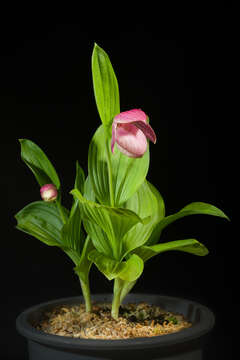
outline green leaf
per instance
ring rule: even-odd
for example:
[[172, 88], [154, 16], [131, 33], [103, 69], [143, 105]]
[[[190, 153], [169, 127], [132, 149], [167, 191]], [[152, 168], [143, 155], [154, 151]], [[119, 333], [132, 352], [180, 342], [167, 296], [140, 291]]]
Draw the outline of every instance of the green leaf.
[[157, 200], [158, 205], [158, 209], [157, 211], [159, 215], [159, 219], [155, 224], [152, 232], [146, 244], [144, 245], [152, 245], [156, 244], [159, 240], [160, 236], [160, 234], [158, 230], [158, 226], [157, 226], [160, 220], [161, 221], [165, 216], [165, 206], [163, 198], [157, 189], [150, 183], [148, 183], [151, 189]]
[[120, 262], [109, 257], [103, 254], [96, 250], [92, 250], [88, 255], [88, 259], [94, 263], [97, 267], [99, 271], [103, 273], [107, 278], [109, 280], [111, 280], [117, 277], [117, 273], [119, 272]]
[[122, 303], [123, 300], [126, 296], [132, 289], [135, 285], [137, 281], [137, 279], [133, 281], [124, 281], [124, 283], [122, 285], [122, 289], [121, 293], [120, 302]]
[[[165, 208], [163, 199], [161, 195], [155, 187], [149, 182], [145, 180], [145, 181], [134, 195], [125, 203], [124, 202], [124, 207], [136, 212], [141, 218], [146, 216], [150, 216], [150, 221], [146, 224], [138, 224], [133, 227], [125, 236], [123, 240], [124, 246], [125, 255], [132, 250], [134, 254], [136, 248], [155, 240], [156, 234], [154, 231], [156, 225], [165, 215]], [[121, 302], [133, 287], [137, 281], [124, 281], [124, 282], [121, 294]]]
[[112, 123], [114, 116], [120, 113], [119, 94], [118, 83], [112, 66], [108, 56], [104, 50], [95, 43], [92, 56], [92, 72], [94, 93], [97, 107], [101, 120], [105, 127], [109, 129]]
[[93, 244], [89, 236], [87, 236], [86, 240], [85, 240], [81, 254], [80, 260], [78, 261], [77, 265], [74, 269], [75, 271], [81, 279], [83, 281], [86, 283], [88, 282], [88, 276], [92, 263], [92, 261], [87, 257], [94, 248]]
[[47, 203], [43, 201], [38, 201], [30, 204], [25, 207], [15, 215], [17, 222], [17, 229], [18, 229], [33, 236], [44, 243], [51, 246], [58, 246], [62, 247], [61, 236], [61, 231], [63, 224], [58, 210], [55, 203]]
[[131, 198], [126, 201], [123, 205], [124, 208], [131, 210], [138, 214], [139, 217], [144, 218], [150, 217], [148, 222], [144, 224], [140, 223], [136, 224], [133, 228], [128, 231], [123, 240], [123, 251], [124, 255], [125, 255], [137, 247], [141, 246], [147, 242], [154, 228], [159, 221], [163, 218], [164, 214], [164, 205], [161, 197], [159, 193], [156, 193], [157, 190], [153, 187], [153, 185], [146, 181], [144, 182]]
[[163, 229], [170, 224], [175, 221], [179, 219], [189, 215], [202, 214], [210, 215], [225, 218], [229, 220], [229, 218], [225, 215], [223, 211], [212, 205], [207, 203], [199, 202], [194, 202], [186, 206], [178, 212], [172, 215], [163, 218], [158, 224], [155, 230], [159, 238]]
[[113, 259], [102, 254], [96, 250], [94, 250], [89, 253], [89, 258], [107, 278], [111, 280], [117, 277], [121, 278], [123, 280], [130, 281], [134, 281], [142, 274], [143, 268], [143, 262], [141, 258], [136, 255], [132, 255], [127, 261], [117, 261]]
[[208, 249], [202, 244], [195, 239], [186, 239], [184, 240], [180, 240], [163, 243], [151, 246], [143, 246], [137, 249], [135, 249], [134, 253], [135, 253], [140, 257], [141, 257], [144, 262], [153, 257], [163, 252], [168, 251], [181, 251], [189, 253], [200, 256], [204, 256], [208, 254]]
[[[81, 253], [83, 247], [84, 241], [85, 236], [82, 229], [82, 221], [80, 211], [78, 204], [78, 199], [74, 198], [73, 203], [71, 210], [70, 215], [66, 222], [63, 226], [62, 231], [62, 240], [67, 247], [80, 253]], [[79, 191], [83, 191], [84, 187], [85, 177], [84, 173], [78, 162], [76, 162], [76, 169], [75, 186]]]
[[177, 323], [178, 325], [178, 321], [176, 317], [175, 316], [171, 316], [166, 319], [176, 325]]
[[90, 178], [88, 175], [87, 177], [84, 184], [84, 190], [83, 195], [84, 193], [84, 198], [86, 198], [86, 199], [91, 201], [96, 202], [96, 198], [95, 195]]
[[[88, 229], [89, 234], [91, 234], [91, 238], [93, 242], [97, 247], [98, 250], [102, 253], [110, 255], [112, 254], [112, 250], [106, 234], [104, 230], [99, 226], [92, 222], [88, 221], [85, 219], [84, 223], [86, 228]], [[84, 189], [84, 197], [88, 200], [95, 202], [96, 202], [96, 200], [95, 196], [89, 176], [88, 176], [85, 182]]]
[[123, 266], [122, 270], [118, 273], [118, 277], [125, 281], [129, 282], [133, 282], [137, 280], [143, 272], [144, 264], [143, 260], [138, 256], [136, 254], [132, 254], [130, 258], [125, 262], [120, 263], [125, 265]]
[[158, 211], [157, 209], [158, 215], [158, 216], [160, 219], [164, 218], [165, 214], [165, 206], [164, 201], [162, 196], [155, 186], [148, 181], [148, 186], [149, 184], [150, 189], [155, 196], [157, 200], [158, 206]]
[[[115, 146], [114, 154], [110, 153], [110, 158], [112, 166], [112, 175], [114, 198], [114, 203], [116, 207], [120, 207], [125, 202], [135, 193], [145, 180], [149, 166], [149, 148], [142, 158], [130, 158], [123, 154]], [[105, 134], [103, 126], [100, 126], [95, 133], [90, 144], [88, 158], [88, 170], [93, 189], [97, 199], [100, 203], [106, 205], [110, 204], [110, 197], [107, 158], [108, 160], [108, 149], [110, 149], [110, 139], [105, 139]]]
[[84, 235], [82, 231], [81, 222], [81, 216], [79, 206], [76, 205], [70, 215], [66, 223], [63, 225], [61, 233], [62, 238], [62, 242], [66, 247], [78, 251], [76, 252], [81, 252], [84, 242]]
[[137, 223], [143, 221], [138, 215], [131, 211], [126, 209], [116, 208], [111, 207], [98, 204], [83, 197], [80, 192], [76, 189], [70, 191], [72, 195], [77, 197], [79, 201], [80, 209], [82, 216], [88, 221], [84, 223], [86, 230], [92, 239], [95, 239], [94, 244], [98, 250], [98, 242], [93, 233], [92, 235], [91, 232], [92, 228], [88, 226], [90, 222], [95, 224], [99, 226], [106, 234], [109, 247], [111, 250], [111, 254], [105, 252], [105, 255], [109, 256], [117, 260], [120, 258], [122, 249], [122, 239], [127, 232]]
[[[85, 175], [83, 170], [77, 160], [76, 165], [76, 175], [75, 179], [74, 188], [78, 189], [82, 194], [84, 191], [85, 181]], [[77, 198], [73, 198], [73, 204], [71, 210], [70, 217], [71, 215], [71, 214], [75, 212], [76, 207], [78, 207], [78, 200]]]
[[21, 158], [32, 171], [34, 175], [40, 186], [42, 186], [46, 184], [51, 183], [55, 185], [58, 190], [60, 186], [60, 181], [56, 172], [53, 166], [45, 154], [40, 148], [40, 147], [33, 142], [29, 140], [25, 139], [19, 139], [21, 146]]
[[79, 164], [78, 160], [76, 163], [76, 176], [75, 181], [74, 188], [77, 188], [82, 194], [84, 191], [85, 175], [83, 170]]

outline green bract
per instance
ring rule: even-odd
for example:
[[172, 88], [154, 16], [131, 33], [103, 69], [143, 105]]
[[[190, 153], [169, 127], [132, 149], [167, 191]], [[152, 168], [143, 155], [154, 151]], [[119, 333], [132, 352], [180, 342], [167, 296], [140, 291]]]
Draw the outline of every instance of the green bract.
[[[20, 139], [22, 159], [33, 173], [40, 187], [42, 192], [53, 185], [57, 195], [52, 202], [36, 201], [27, 205], [16, 214], [17, 228], [50, 246], [56, 246], [62, 249], [72, 260], [74, 264], [74, 271], [79, 277], [87, 311], [91, 311], [91, 302], [89, 284], [89, 271], [93, 263], [108, 280], [114, 280], [112, 310], [112, 316], [117, 319], [120, 304], [142, 274], [145, 262], [157, 255], [167, 251], [181, 251], [200, 256], [208, 255], [208, 249], [196, 239], [187, 239], [168, 242], [161, 242], [161, 234], [168, 225], [181, 218], [189, 215], [200, 214], [211, 215], [229, 219], [221, 210], [214, 206], [203, 202], [193, 202], [174, 214], [165, 216], [165, 206], [163, 198], [157, 189], [147, 178], [149, 163], [149, 145], [145, 142], [144, 154], [136, 158], [125, 150], [115, 146], [113, 154], [111, 150], [111, 137], [118, 135], [119, 127], [129, 124], [125, 128], [132, 140], [139, 130], [141, 141], [145, 141], [141, 131], [147, 136], [150, 125], [145, 123], [145, 113], [141, 112], [141, 118], [136, 118], [139, 110], [135, 109], [124, 114], [125, 118], [120, 114], [119, 92], [117, 79], [108, 56], [105, 51], [95, 44], [92, 56], [92, 66], [93, 86], [97, 107], [102, 124], [97, 128], [90, 143], [88, 157], [88, 173], [87, 178], [77, 161], [75, 181], [72, 192], [73, 202], [70, 209], [66, 209], [61, 203], [61, 184], [57, 173], [52, 164], [40, 147], [26, 139]], [[112, 136], [112, 124], [114, 124], [114, 131]], [[133, 113], [134, 119], [129, 118]], [[137, 125], [135, 130], [131, 127]]]
[[[123, 154], [116, 148], [115, 151], [114, 156], [109, 152], [110, 148], [110, 139], [106, 133], [103, 126], [100, 126], [94, 135], [90, 144], [89, 151], [88, 163], [89, 177], [97, 200], [102, 204], [110, 204], [111, 200], [115, 206], [120, 206], [132, 196], [143, 182], [147, 174], [149, 165], [149, 151], [146, 152], [142, 158], [138, 158], [136, 159], [128, 157]], [[110, 192], [110, 181], [111, 183], [111, 191]], [[109, 174], [109, 166], [110, 170], [110, 177]], [[112, 200], [111, 197], [111, 192], [112, 191]]]

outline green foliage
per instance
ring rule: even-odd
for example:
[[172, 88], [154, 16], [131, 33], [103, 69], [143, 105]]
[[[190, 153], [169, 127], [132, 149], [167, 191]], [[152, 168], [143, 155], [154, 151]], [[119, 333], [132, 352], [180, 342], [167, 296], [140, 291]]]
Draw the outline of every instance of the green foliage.
[[170, 316], [166, 319], [169, 321], [173, 323], [174, 324], [178, 324], [178, 321], [176, 317], [174, 316]]
[[110, 149], [110, 140], [106, 138], [103, 126], [100, 126], [97, 130], [93, 137], [89, 147], [88, 164], [89, 177], [97, 200], [102, 204], [110, 204], [111, 202], [110, 198], [109, 165], [111, 168], [113, 193], [114, 203], [116, 207], [120, 207], [125, 202], [135, 193], [145, 180], [149, 166], [149, 150], [145, 153], [143, 157], [137, 159], [128, 157], [123, 154], [115, 147], [114, 154], [110, 154], [110, 159], [108, 159], [108, 149]]
[[60, 181], [58, 176], [52, 164], [45, 154], [40, 148], [40, 147], [33, 142], [27, 139], [19, 139], [21, 147], [21, 158], [25, 163], [32, 171], [34, 175], [40, 186], [51, 183], [55, 185], [58, 190], [60, 186]]
[[119, 113], [120, 113], [119, 96], [118, 82], [109, 58], [105, 51], [95, 43], [92, 56], [92, 73], [94, 93], [97, 107], [101, 120], [104, 125], [108, 131], [109, 135], [111, 134], [110, 128], [112, 123], [113, 117]]
[[[90, 237], [86, 237], [82, 227], [82, 219], [77, 199], [74, 199], [70, 212], [64, 208], [61, 202], [60, 195], [55, 202], [48, 202], [40, 201], [34, 202], [26, 206], [15, 215], [17, 222], [17, 228], [39, 240], [49, 246], [56, 246], [62, 249], [71, 259], [75, 265], [75, 271], [78, 275], [85, 292], [89, 293], [88, 284], [88, 276], [92, 262], [88, 258], [88, 254], [93, 248], [92, 242]], [[60, 182], [57, 174], [53, 166], [39, 146], [26, 139], [21, 139], [21, 155], [23, 160], [32, 171], [41, 187], [47, 183], [53, 183], [60, 192]], [[81, 191], [84, 189], [85, 177], [84, 173], [78, 162], [76, 164], [76, 174], [74, 186]], [[87, 309], [91, 308], [89, 301], [90, 301], [88, 294], [83, 295], [87, 296], [86, 303]]]
[[84, 240], [83, 246], [81, 250], [81, 255], [79, 259], [76, 263], [77, 264], [75, 268], [74, 269], [80, 278], [84, 283], [88, 283], [88, 276], [92, 263], [92, 262], [88, 255], [94, 248], [90, 237], [88, 235], [85, 241]]
[[225, 215], [223, 211], [212, 205], [207, 203], [199, 202], [193, 202], [185, 207], [175, 214], [164, 217], [156, 226], [154, 230], [154, 232], [148, 242], [148, 245], [152, 245], [156, 243], [159, 239], [162, 232], [164, 228], [173, 222], [186, 216], [199, 214], [216, 216], [219, 217], [225, 218], [228, 220], [230, 219]]
[[[84, 245], [85, 237], [82, 228], [82, 221], [77, 199], [74, 199], [72, 207], [70, 213], [69, 217], [66, 222], [63, 226], [61, 232], [62, 237], [64, 241], [68, 246], [70, 248], [80, 253]], [[84, 173], [78, 162], [76, 162], [76, 175], [75, 182], [74, 186], [81, 191], [83, 191], [85, 179]]]
[[194, 239], [184, 239], [186, 240], [181, 240], [173, 241], [165, 243], [162, 243], [150, 246], [142, 246], [135, 250], [136, 255], [137, 254], [141, 257], [144, 262], [153, 257], [163, 252], [176, 250], [174, 251], [181, 251], [189, 253], [200, 256], [204, 256], [208, 254], [208, 249], [202, 244], [196, 240]]
[[[50, 246], [54, 246], [63, 247], [64, 243], [62, 242], [61, 231], [63, 223], [57, 207], [55, 203], [47, 203], [42, 201], [38, 201], [29, 204], [21, 210], [15, 215], [17, 222], [17, 228], [22, 231], [26, 232], [44, 243]], [[64, 210], [66, 215], [68, 211]]]
[[95, 263], [99, 270], [110, 280], [117, 278], [128, 281], [134, 281], [142, 274], [143, 268], [143, 261], [140, 257], [135, 254], [131, 255], [128, 260], [124, 261], [117, 261], [111, 258], [104, 255], [96, 250], [90, 251], [89, 258], [91, 260]]
[[[138, 223], [144, 223], [149, 219], [141, 219], [137, 214], [130, 210], [121, 208], [115, 208], [108, 206], [99, 204], [95, 202], [85, 199], [77, 188], [70, 192], [74, 196], [79, 200], [79, 204], [81, 211], [82, 216], [86, 221], [84, 225], [87, 232], [93, 240], [95, 246], [97, 250], [101, 252], [104, 248], [104, 254], [118, 261], [121, 259], [122, 249], [122, 240], [124, 236], [132, 227]], [[94, 224], [102, 229], [105, 233], [106, 237], [101, 239], [102, 241], [106, 240], [106, 244], [101, 243], [99, 248], [97, 239], [95, 236], [94, 231], [91, 224]]]
[[146, 243], [151, 235], [153, 230], [158, 222], [163, 218], [164, 214], [164, 204], [160, 193], [155, 189], [153, 185], [146, 181], [144, 181], [140, 188], [136, 191], [134, 195], [124, 203], [123, 207], [133, 211], [137, 214], [142, 218], [147, 218], [150, 220], [144, 223], [139, 223], [134, 226], [131, 230], [127, 232], [123, 239], [123, 252], [125, 256], [131, 251], [136, 248], [137, 248]]
[[[223, 211], [212, 205], [201, 202], [193, 202], [174, 214], [166, 216], [164, 200], [156, 187], [146, 179], [149, 167], [149, 146], [143, 156], [139, 158], [126, 157], [115, 145], [114, 153], [111, 152], [111, 127], [113, 119], [120, 111], [118, 82], [109, 58], [105, 51], [95, 44], [92, 56], [92, 73], [94, 93], [97, 107], [102, 123], [96, 131], [90, 143], [88, 157], [88, 174], [87, 178], [77, 161], [74, 188], [71, 192], [73, 199], [71, 209], [67, 210], [61, 203], [61, 185], [57, 173], [49, 159], [40, 147], [28, 139], [20, 139], [22, 159], [33, 173], [40, 187], [46, 184], [54, 184], [58, 191], [58, 196], [55, 202], [36, 201], [26, 206], [16, 214], [17, 228], [22, 231], [34, 237], [47, 245], [59, 247], [71, 258], [75, 265], [74, 270], [79, 277], [86, 305], [87, 312], [91, 310], [89, 282], [89, 271], [93, 263], [110, 280], [114, 280], [112, 311], [112, 317], [117, 318], [120, 304], [126, 295], [133, 287], [143, 271], [145, 262], [155, 256], [167, 251], [180, 251], [203, 257], [208, 254], [208, 249], [196, 239], [187, 239], [168, 242], [159, 242], [163, 230], [175, 221], [189, 215], [202, 214], [220, 217], [229, 220]], [[168, 319], [173, 322], [177, 319]]]

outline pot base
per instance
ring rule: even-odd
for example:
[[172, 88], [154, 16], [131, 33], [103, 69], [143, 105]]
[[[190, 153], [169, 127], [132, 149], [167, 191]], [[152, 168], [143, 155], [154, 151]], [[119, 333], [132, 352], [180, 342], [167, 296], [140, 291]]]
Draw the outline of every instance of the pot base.
[[69, 352], [69, 350], [63, 351], [63, 349], [51, 348], [42, 345], [35, 342], [30, 341], [28, 342], [29, 356], [29, 360], [69, 360], [128, 360], [132, 360], [135, 358], [139, 360], [152, 360], [150, 359], [159, 360], [203, 360], [203, 351], [200, 349], [189, 351], [185, 351], [180, 354], [179, 349], [174, 353], [169, 350], [168, 354], [159, 354], [159, 350], [151, 351], [153, 350], [144, 350], [138, 351], [136, 350], [128, 354], [127, 356], [119, 351], [118, 354], [110, 354], [108, 352], [99, 356], [99, 352], [93, 353], [89, 356], [88, 352], [81, 352], [81, 354], [74, 352]]

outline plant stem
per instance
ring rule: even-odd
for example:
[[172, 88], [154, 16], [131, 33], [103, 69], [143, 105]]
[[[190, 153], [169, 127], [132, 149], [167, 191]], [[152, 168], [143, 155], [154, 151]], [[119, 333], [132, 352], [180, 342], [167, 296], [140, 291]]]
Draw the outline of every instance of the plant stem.
[[91, 312], [92, 308], [91, 301], [90, 289], [89, 282], [89, 272], [81, 273], [76, 270], [78, 269], [76, 269], [81, 259], [81, 258], [78, 253], [75, 252], [70, 249], [65, 249], [67, 250], [64, 250], [74, 263], [76, 267], [75, 270], [74, 268], [76, 274], [78, 275], [82, 292], [84, 299], [85, 304], [86, 312]]
[[107, 153], [108, 171], [109, 188], [110, 198], [110, 204], [113, 208], [114, 206], [114, 195], [113, 186], [112, 169], [111, 156], [109, 143], [107, 133], [106, 135], [106, 139]]
[[111, 315], [116, 321], [118, 318], [119, 313], [119, 309], [121, 302], [121, 300], [120, 300], [123, 283], [123, 282], [124, 281], [119, 278], [115, 278], [114, 283], [114, 290], [112, 306]]
[[83, 281], [79, 276], [81, 286], [84, 299], [85, 303], [86, 312], [91, 312], [92, 308], [91, 301], [90, 293], [89, 280]]
[[125, 297], [129, 293], [136, 283], [136, 281], [129, 282], [125, 281], [124, 282], [122, 288], [120, 299], [121, 303]]

